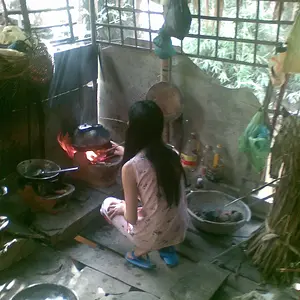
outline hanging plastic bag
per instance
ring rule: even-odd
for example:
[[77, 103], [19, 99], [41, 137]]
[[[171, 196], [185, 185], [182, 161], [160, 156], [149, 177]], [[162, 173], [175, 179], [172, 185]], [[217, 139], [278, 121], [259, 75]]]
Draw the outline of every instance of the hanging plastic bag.
[[155, 50], [154, 51], [157, 56], [161, 59], [166, 59], [170, 58], [175, 55], [176, 55], [176, 52], [172, 44], [172, 42], [170, 36], [165, 33], [164, 30], [165, 29], [160, 29], [157, 37], [154, 38], [153, 42], [155, 46]]
[[300, 73], [300, 13], [298, 13], [291, 31], [288, 37], [287, 42], [287, 54], [284, 61], [283, 71], [286, 73]]
[[264, 122], [264, 112], [260, 109], [254, 116], [247, 127], [243, 134], [239, 139], [239, 150], [247, 154], [249, 159], [251, 163], [258, 172], [260, 172], [264, 169], [270, 150], [271, 141], [270, 136], [270, 132], [268, 128]]
[[192, 21], [192, 17], [186, 0], [170, 0], [168, 6], [167, 11], [165, 17], [165, 22], [163, 28], [166, 34], [172, 37], [178, 38], [178, 39], [182, 40], [188, 35]]

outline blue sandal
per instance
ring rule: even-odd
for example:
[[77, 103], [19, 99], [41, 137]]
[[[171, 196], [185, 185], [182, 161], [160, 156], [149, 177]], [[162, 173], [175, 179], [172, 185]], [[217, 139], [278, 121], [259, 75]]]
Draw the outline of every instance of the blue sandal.
[[132, 258], [130, 258], [128, 257], [128, 253], [126, 254], [125, 259], [130, 263], [138, 267], [145, 269], [152, 269], [156, 267], [153, 263], [152, 264], [148, 255], [148, 253], [146, 257], [148, 258], [144, 259], [145, 258], [135, 256], [134, 251], [132, 251], [131, 254]]
[[170, 267], [174, 267], [178, 265], [179, 263], [179, 259], [175, 249], [175, 247], [171, 246], [170, 247], [162, 248], [159, 252], [161, 259], [163, 259], [166, 265]]

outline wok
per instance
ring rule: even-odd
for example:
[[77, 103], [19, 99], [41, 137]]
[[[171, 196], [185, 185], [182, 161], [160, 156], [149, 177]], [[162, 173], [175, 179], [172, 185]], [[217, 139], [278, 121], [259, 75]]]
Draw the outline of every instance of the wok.
[[101, 149], [110, 148], [111, 146], [110, 140], [111, 138], [110, 133], [103, 125], [99, 124], [91, 125], [87, 124], [83, 124], [78, 127], [75, 131], [73, 135], [72, 142], [72, 146], [78, 151], [86, 151], [103, 148]]
[[47, 173], [47, 171], [57, 171], [61, 170], [60, 166], [53, 162], [49, 160], [41, 159], [29, 159], [31, 160], [27, 160], [23, 161], [17, 165], [17, 171], [19, 175], [26, 179], [37, 181], [53, 179], [57, 177], [59, 175], [58, 171], [57, 173], [50, 174], [52, 175], [44, 174], [39, 175], [41, 176], [35, 176], [35, 175], [38, 171], [39, 170], [43, 170]]

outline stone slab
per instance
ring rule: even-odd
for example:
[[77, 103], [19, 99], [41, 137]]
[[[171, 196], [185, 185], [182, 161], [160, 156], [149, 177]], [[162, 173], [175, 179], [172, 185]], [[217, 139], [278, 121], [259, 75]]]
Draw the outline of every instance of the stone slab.
[[60, 284], [69, 288], [76, 293], [80, 300], [90, 300], [99, 299], [108, 294], [112, 294], [116, 295], [129, 292], [130, 286], [127, 285], [93, 269], [85, 267], [80, 271], [76, 268], [72, 260], [68, 257], [47, 247], [40, 246], [36, 252], [9, 270], [0, 273], [0, 299], [3, 300], [9, 299], [19, 291], [24, 288], [33, 284], [40, 283], [49, 283]]
[[[194, 262], [205, 261], [211, 261], [213, 258], [227, 249], [234, 243], [236, 243], [242, 239], [234, 236], [225, 236], [221, 237], [199, 232], [192, 229], [187, 232], [185, 241], [176, 247], [177, 252], [186, 258]], [[88, 225], [81, 233], [82, 236], [102, 246], [110, 249], [122, 255], [123, 255], [128, 251], [132, 249], [133, 245], [115, 228], [105, 222], [100, 222], [100, 217], [99, 220], [95, 220]], [[236, 234], [239, 236], [248, 237], [252, 232], [259, 225], [255, 223], [254, 225], [249, 223]], [[101, 227], [99, 224], [105, 224]]]
[[171, 295], [175, 300], [193, 300], [197, 299], [206, 300], [210, 300], [219, 288], [223, 283], [229, 274], [220, 269], [214, 267], [210, 264], [198, 264], [198, 270], [191, 271], [189, 274], [187, 274], [176, 282], [170, 289]]
[[[90, 225], [81, 232], [81, 236], [82, 236], [92, 241], [101, 246], [109, 249], [123, 256], [135, 246], [114, 227], [110, 225], [106, 222], [102, 223], [104, 219], [100, 218], [103, 220], [94, 220]], [[105, 224], [102, 227], [101, 224]]]
[[[86, 238], [102, 246], [110, 249], [122, 255], [123, 255], [128, 251], [132, 249], [133, 245], [130, 241], [120, 233], [117, 229], [110, 225], [105, 222], [100, 222], [100, 220], [95, 220], [89, 224], [80, 234]], [[177, 246], [177, 252], [194, 262], [197, 262], [201, 260], [206, 260], [216, 255], [222, 251], [229, 247], [227, 247], [220, 243], [216, 237], [209, 236], [207, 240], [207, 236], [197, 232], [196, 235], [193, 231], [188, 231], [185, 240], [181, 245]], [[101, 228], [100, 224], [104, 224]]]
[[[66, 239], [72, 239], [91, 221], [98, 216], [101, 205], [104, 200], [108, 195], [95, 189], [84, 188], [80, 189], [77, 189], [72, 197], [69, 201], [67, 208], [63, 211], [55, 215], [44, 213], [39, 213], [36, 215], [36, 219], [33, 224], [33, 228], [37, 231], [43, 234], [49, 239], [52, 244], [56, 244]], [[116, 188], [116, 192], [119, 188]]]
[[234, 273], [237, 277], [240, 276], [248, 279], [256, 283], [260, 283], [262, 282], [262, 278], [260, 273], [257, 268], [253, 265], [251, 261], [246, 255], [244, 251], [241, 247], [236, 247], [234, 248], [218, 258], [215, 263], [219, 266]]
[[33, 253], [37, 246], [36, 242], [30, 239], [24, 239], [20, 238], [16, 239], [11, 238], [8, 242], [10, 244], [8, 245], [2, 249], [0, 249], [0, 271], [6, 270], [7, 269], [21, 260]]
[[221, 287], [214, 295], [211, 299], [212, 300], [233, 300], [235, 297], [243, 295], [241, 293], [229, 286], [225, 284], [226, 285], [221, 286]]
[[[151, 253], [150, 255], [153, 262], [157, 264], [157, 269], [149, 271], [137, 268], [129, 264], [118, 254], [106, 249], [102, 249], [98, 248], [94, 249], [82, 244], [73, 244], [61, 250], [74, 259], [101, 272], [132, 286], [156, 296], [160, 297], [166, 293], [178, 280], [193, 271], [200, 270], [205, 270], [207, 278], [211, 278], [208, 281], [214, 286], [216, 291], [222, 283], [215, 279], [220, 272], [224, 275], [223, 281], [228, 276], [228, 272], [217, 268], [210, 264], [209, 267], [202, 267], [182, 258], [178, 267], [170, 269], [160, 260], [159, 256]], [[213, 287], [209, 287], [212, 291]]]
[[80, 300], [91, 300], [102, 299], [103, 296], [106, 300], [106, 295], [111, 295], [114, 297], [118, 295], [122, 295], [125, 293], [129, 292], [131, 287], [122, 282], [115, 279], [102, 273], [88, 267], [85, 267], [80, 273], [79, 277], [74, 279], [70, 282], [69, 287], [75, 291]]

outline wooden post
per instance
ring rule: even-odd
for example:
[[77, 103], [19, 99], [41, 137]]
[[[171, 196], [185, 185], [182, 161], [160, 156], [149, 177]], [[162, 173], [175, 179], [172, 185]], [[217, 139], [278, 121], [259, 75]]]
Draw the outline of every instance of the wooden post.
[[20, 0], [21, 11], [22, 13], [24, 24], [24, 30], [27, 34], [31, 35], [31, 26], [30, 22], [29, 17], [27, 6], [26, 0]]

